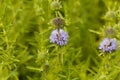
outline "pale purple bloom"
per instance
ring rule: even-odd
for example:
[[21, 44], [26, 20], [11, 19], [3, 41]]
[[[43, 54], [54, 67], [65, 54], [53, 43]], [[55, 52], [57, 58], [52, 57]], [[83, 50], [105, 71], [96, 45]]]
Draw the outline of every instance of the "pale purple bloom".
[[53, 30], [50, 36], [50, 42], [54, 43], [61, 46], [66, 45], [68, 40], [68, 33], [63, 30], [64, 29], [58, 29], [60, 30], [57, 29], [55, 30]]
[[110, 52], [110, 53], [115, 50], [116, 50], [117, 46], [117, 44], [116, 40], [111, 38], [112, 39], [106, 38], [100, 43], [99, 49], [100, 49], [104, 52]]

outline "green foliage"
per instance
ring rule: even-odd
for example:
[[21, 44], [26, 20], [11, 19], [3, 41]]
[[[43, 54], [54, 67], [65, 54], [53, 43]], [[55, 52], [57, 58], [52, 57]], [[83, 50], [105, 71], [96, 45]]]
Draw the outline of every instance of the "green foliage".
[[[119, 58], [120, 54], [119, 48], [120, 48], [119, 44], [120, 36], [120, 9], [119, 4], [120, 6], [119, 0], [0, 0], [0, 80], [120, 80], [120, 60]], [[61, 17], [65, 19], [65, 23], [64, 29], [68, 32], [69, 36], [69, 40], [67, 46], [60, 47], [54, 44], [50, 43], [49, 37], [52, 31], [56, 28], [51, 24], [51, 20], [56, 17]], [[115, 33], [111, 37], [115, 38], [118, 42], [118, 47], [116, 51], [110, 54], [108, 53], [103, 53], [98, 50], [99, 44], [101, 40], [107, 36], [106, 31], [109, 27], [115, 30]], [[99, 54], [103, 54], [102, 56]]]

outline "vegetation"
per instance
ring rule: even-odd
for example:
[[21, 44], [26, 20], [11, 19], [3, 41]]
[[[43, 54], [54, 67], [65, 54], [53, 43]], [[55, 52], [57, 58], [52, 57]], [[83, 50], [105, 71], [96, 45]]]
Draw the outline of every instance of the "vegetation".
[[[120, 80], [120, 41], [120, 4], [119, 0], [0, 0], [0, 80]], [[63, 46], [59, 46], [59, 44], [53, 43], [50, 42], [50, 36], [52, 31], [58, 28], [52, 21], [55, 17], [59, 17], [65, 21], [65, 25], [59, 26], [69, 35], [67, 44]], [[114, 39], [117, 43], [117, 48], [110, 51], [105, 51], [99, 49], [100, 44], [104, 38], [110, 38]], [[111, 45], [107, 45], [107, 49], [108, 47]]]

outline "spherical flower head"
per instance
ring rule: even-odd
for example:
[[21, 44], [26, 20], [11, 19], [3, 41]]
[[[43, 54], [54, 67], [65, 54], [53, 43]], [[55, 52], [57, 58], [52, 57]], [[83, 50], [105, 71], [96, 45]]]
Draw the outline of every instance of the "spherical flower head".
[[58, 29], [60, 30], [57, 29], [55, 30], [53, 30], [50, 36], [50, 42], [54, 43], [60, 46], [63, 46], [67, 44], [68, 38], [68, 33], [63, 30], [64, 29]]
[[99, 49], [100, 49], [104, 52], [109, 52], [110, 53], [115, 50], [116, 50], [117, 46], [117, 41], [116, 43], [115, 39], [111, 38], [112, 39], [106, 38], [100, 43]]
[[64, 26], [65, 24], [65, 20], [59, 17], [55, 17], [57, 18], [52, 19], [52, 23], [58, 28], [60, 28]]

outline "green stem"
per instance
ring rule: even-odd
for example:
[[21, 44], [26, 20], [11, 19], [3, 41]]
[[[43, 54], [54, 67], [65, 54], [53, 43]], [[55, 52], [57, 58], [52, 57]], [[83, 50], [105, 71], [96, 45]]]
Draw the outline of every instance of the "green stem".
[[58, 46], [58, 60], [59, 64], [63, 64], [63, 55], [61, 46]]

